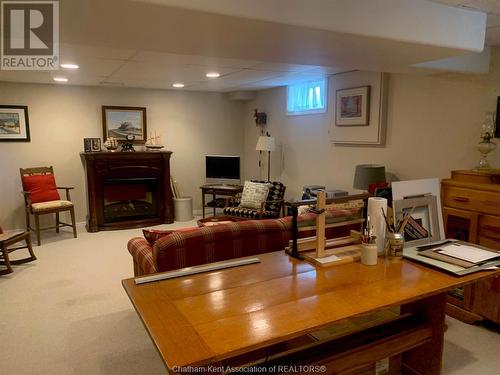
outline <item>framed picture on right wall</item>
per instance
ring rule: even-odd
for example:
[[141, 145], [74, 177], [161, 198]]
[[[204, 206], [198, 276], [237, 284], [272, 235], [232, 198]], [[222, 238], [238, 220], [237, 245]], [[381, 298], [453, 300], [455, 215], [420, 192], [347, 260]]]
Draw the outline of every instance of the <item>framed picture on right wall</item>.
[[332, 76], [329, 80], [329, 86], [332, 93], [330, 103], [335, 112], [331, 120], [331, 124], [329, 133], [331, 142], [336, 145], [349, 146], [384, 146], [386, 137], [387, 107], [387, 97], [389, 74], [378, 72], [354, 71]]
[[335, 122], [336, 126], [365, 126], [369, 125], [369, 118], [370, 86], [365, 86], [361, 87], [358, 87], [346, 89], [340, 89], [336, 91], [336, 99]]

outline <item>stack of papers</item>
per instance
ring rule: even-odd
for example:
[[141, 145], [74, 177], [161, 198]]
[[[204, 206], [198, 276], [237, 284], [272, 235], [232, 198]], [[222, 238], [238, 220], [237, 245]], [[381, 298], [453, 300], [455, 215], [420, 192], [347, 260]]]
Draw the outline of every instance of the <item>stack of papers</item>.
[[443, 246], [435, 250], [437, 252], [441, 254], [476, 264], [482, 263], [496, 258], [500, 258], [500, 253], [495, 252], [486, 250], [476, 247], [468, 245], [462, 244], [448, 244], [450, 245]]
[[486, 248], [482, 246], [461, 241], [449, 239], [445, 241], [441, 241], [418, 247], [408, 247], [403, 250], [403, 254], [404, 258], [420, 262], [450, 273], [456, 276], [463, 276], [474, 272], [486, 270], [497, 270], [500, 265], [500, 251]]

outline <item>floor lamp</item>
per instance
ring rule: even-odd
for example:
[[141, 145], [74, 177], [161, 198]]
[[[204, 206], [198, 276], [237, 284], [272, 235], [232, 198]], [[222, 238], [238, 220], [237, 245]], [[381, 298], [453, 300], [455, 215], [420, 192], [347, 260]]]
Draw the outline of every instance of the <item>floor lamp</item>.
[[258, 141], [256, 146], [256, 150], [261, 151], [267, 151], [268, 153], [268, 181], [270, 181], [270, 169], [271, 161], [270, 157], [271, 151], [275, 150], [275, 138], [268, 135], [265, 136], [259, 136]]

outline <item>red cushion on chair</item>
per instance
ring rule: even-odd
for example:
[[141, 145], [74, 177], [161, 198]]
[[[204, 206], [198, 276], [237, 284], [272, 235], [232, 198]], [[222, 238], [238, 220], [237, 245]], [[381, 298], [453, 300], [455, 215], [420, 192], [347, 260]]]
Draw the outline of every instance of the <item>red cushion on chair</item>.
[[30, 194], [31, 202], [34, 203], [44, 202], [56, 200], [60, 200], [60, 197], [56, 187], [55, 179], [53, 174], [47, 174], [43, 175], [22, 176], [23, 189]]

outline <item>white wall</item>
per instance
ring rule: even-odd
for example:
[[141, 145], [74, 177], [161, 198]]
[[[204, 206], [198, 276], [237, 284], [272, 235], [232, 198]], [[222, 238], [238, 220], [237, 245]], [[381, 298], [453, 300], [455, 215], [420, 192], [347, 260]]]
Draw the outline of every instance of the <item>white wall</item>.
[[[451, 169], [473, 169], [480, 157], [475, 148], [479, 141], [480, 129], [486, 111], [496, 111], [496, 98], [500, 93], [498, 81], [498, 63], [489, 76], [448, 75], [441, 77], [431, 77], [397, 74], [390, 75], [389, 88], [387, 139], [385, 147], [335, 146], [329, 140], [329, 129], [334, 118], [333, 104], [334, 93], [330, 92], [328, 113], [302, 116], [286, 116], [286, 89], [278, 88], [259, 92], [255, 101], [247, 104], [247, 109], [256, 108], [268, 114], [268, 131], [284, 146], [284, 168], [280, 168], [280, 151], [272, 153], [272, 177], [287, 184], [287, 197], [299, 197], [303, 184], [322, 184], [330, 188], [339, 188], [353, 191], [352, 186], [355, 165], [365, 163], [380, 163], [385, 165], [387, 171], [394, 174], [401, 180], [432, 177], [448, 177]], [[252, 120], [247, 120], [245, 127], [245, 173], [247, 177], [254, 178], [266, 174], [258, 169], [258, 152], [254, 150], [259, 131]], [[493, 166], [500, 167], [500, 150], [496, 150], [489, 156]]]
[[83, 137], [102, 137], [101, 105], [147, 106], [147, 130], [156, 130], [161, 134], [167, 150], [173, 151], [171, 162], [171, 173], [180, 184], [184, 194], [194, 196], [194, 209], [201, 209], [201, 196], [199, 188], [204, 182], [204, 154], [240, 154], [243, 146], [242, 103], [228, 101], [223, 94], [186, 92], [166, 90], [153, 90], [45, 85], [0, 83], [0, 104], [28, 105], [31, 137], [31, 143], [0, 143], [0, 169], [1, 173], [0, 192], [0, 224], [5, 228], [22, 228], [24, 224], [24, 215], [19, 168], [48, 165], [54, 165], [58, 185], [75, 186], [73, 197], [76, 207], [77, 221], [84, 221], [86, 213], [86, 197], [83, 167], [79, 155], [83, 148]]
[[[279, 149], [272, 154], [272, 177], [287, 184], [287, 197], [298, 197], [304, 184], [323, 184], [330, 188], [351, 190], [355, 164], [364, 163], [383, 163], [388, 171], [401, 179], [449, 176], [450, 170], [473, 168], [480, 157], [475, 148], [479, 140], [480, 127], [485, 111], [496, 111], [496, 99], [500, 94], [500, 52], [496, 48], [492, 54], [493, 63], [490, 74], [480, 76], [447, 74], [431, 77], [397, 74], [391, 74], [389, 81], [387, 139], [385, 147], [334, 146], [330, 141], [328, 133], [333, 117], [331, 92], [328, 113], [304, 116], [286, 116], [286, 88], [278, 88], [259, 92], [255, 100], [244, 104], [228, 101], [224, 94], [158, 90], [153, 90], [0, 83], [0, 104], [28, 105], [32, 141], [28, 143], [0, 143], [0, 224], [7, 228], [21, 228], [24, 224], [19, 167], [50, 165], [55, 166], [58, 184], [75, 186], [74, 199], [77, 209], [77, 221], [85, 220], [86, 205], [83, 168], [79, 157], [84, 137], [102, 137], [101, 105], [146, 106], [147, 110], [148, 129], [161, 132], [167, 149], [173, 151], [171, 166], [173, 174], [187, 195], [194, 196], [194, 209], [201, 208], [199, 187], [204, 181], [204, 155], [210, 153], [237, 154], [242, 156], [242, 177], [246, 179], [267, 177], [265, 158], [260, 171], [258, 167], [258, 152], [254, 149], [259, 133], [252, 116], [255, 107], [268, 114], [268, 129], [283, 147], [284, 167], [281, 162]], [[497, 148], [490, 156], [491, 164], [500, 168], [500, 152]]]

